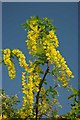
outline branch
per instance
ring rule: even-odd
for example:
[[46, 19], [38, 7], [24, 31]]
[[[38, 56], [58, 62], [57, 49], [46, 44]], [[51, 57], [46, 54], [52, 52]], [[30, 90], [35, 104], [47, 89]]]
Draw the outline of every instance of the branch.
[[38, 116], [38, 108], [39, 100], [39, 96], [42, 86], [42, 85], [44, 82], [46, 76], [49, 71], [49, 62], [47, 62], [47, 68], [44, 74], [42, 81], [40, 83], [39, 87], [39, 91], [37, 92], [36, 101], [36, 120], [37, 120]]

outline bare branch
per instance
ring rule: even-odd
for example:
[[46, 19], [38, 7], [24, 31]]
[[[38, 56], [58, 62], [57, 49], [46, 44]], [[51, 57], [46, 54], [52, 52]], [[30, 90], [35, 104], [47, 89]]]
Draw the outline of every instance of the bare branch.
[[39, 86], [39, 90], [36, 97], [36, 120], [38, 120], [38, 109], [39, 99], [39, 95], [43, 84], [46, 76], [49, 71], [49, 66], [50, 68], [49, 62], [47, 62], [47, 68], [44, 74], [42, 81], [41, 81]]

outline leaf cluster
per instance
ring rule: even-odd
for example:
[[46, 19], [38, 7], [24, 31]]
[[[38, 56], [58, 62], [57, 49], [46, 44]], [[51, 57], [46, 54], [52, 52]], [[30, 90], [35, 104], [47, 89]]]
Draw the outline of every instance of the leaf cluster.
[[[18, 97], [17, 95], [14, 95], [14, 96], [9, 96], [9, 95], [6, 95], [5, 91], [3, 89], [2, 90], [0, 89], [1, 92], [0, 92], [0, 98], [1, 98], [2, 102], [0, 106], [2, 107], [2, 110], [0, 114], [2, 114], [2, 116], [6, 115], [8, 119], [10, 117], [10, 118], [14, 118], [15, 115], [16, 118], [18, 117], [19, 118], [19, 115], [17, 114], [17, 111], [18, 109], [17, 108], [14, 108], [15, 105], [17, 105], [17, 103], [19, 102]], [[1, 93], [2, 92], [2, 93]]]

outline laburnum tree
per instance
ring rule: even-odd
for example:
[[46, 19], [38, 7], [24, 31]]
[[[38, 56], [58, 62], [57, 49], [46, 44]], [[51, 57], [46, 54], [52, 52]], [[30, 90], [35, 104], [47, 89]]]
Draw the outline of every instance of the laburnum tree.
[[[59, 92], [55, 89], [60, 86], [59, 85], [63, 87], [67, 87], [69, 83], [70, 79], [70, 78], [74, 78], [74, 76], [71, 71], [69, 67], [67, 65], [66, 61], [58, 49], [59, 43], [58, 39], [56, 35], [56, 29], [52, 23], [52, 21], [47, 18], [48, 17], [41, 19], [38, 16], [34, 17], [35, 16], [31, 16], [29, 20], [26, 20], [26, 21], [23, 25], [27, 31], [27, 37], [26, 44], [29, 51], [29, 54], [32, 55], [33, 59], [32, 62], [30, 59], [27, 64], [26, 59], [27, 59], [25, 56], [22, 52], [22, 51], [18, 49], [14, 49], [12, 50], [8, 48], [2, 50], [3, 56], [3, 63], [7, 66], [8, 70], [8, 74], [11, 79], [14, 79], [16, 76], [16, 71], [15, 66], [13, 61], [14, 57], [16, 57], [19, 63], [19, 64], [24, 70], [22, 73], [22, 89], [23, 95], [24, 93], [22, 107], [18, 110], [18, 114], [20, 114], [21, 118], [27, 120], [31, 119], [32, 118], [37, 120], [43, 117], [44, 114], [46, 118], [47, 118], [57, 115], [55, 108], [53, 110], [53, 106], [58, 105], [60, 106], [56, 96], [58, 93]], [[53, 80], [54, 87], [51, 86], [45, 87], [48, 82], [51, 81], [52, 77], [53, 77], [54, 82]], [[47, 80], [46, 75], [52, 76], [51, 78]], [[47, 68], [44, 70], [45, 66]]]

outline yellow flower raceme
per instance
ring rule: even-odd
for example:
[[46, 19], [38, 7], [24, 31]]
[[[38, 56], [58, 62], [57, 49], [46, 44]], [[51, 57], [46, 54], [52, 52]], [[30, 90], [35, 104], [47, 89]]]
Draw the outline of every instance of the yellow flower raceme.
[[23, 67], [27, 72], [28, 64], [26, 63], [26, 59], [24, 54], [18, 49], [14, 49], [13, 51], [12, 49], [12, 54], [16, 56], [18, 58], [20, 66]]
[[30, 61], [28, 62], [30, 63], [28, 68], [27, 69], [27, 73], [28, 73], [26, 76], [26, 72], [22, 72], [22, 91], [24, 95], [23, 98], [23, 102], [22, 106], [25, 107], [25, 112], [27, 108], [27, 112], [26, 116], [30, 115], [32, 118], [35, 118], [35, 116], [33, 116], [33, 110], [34, 98], [34, 94], [32, 93], [37, 92], [38, 92], [39, 88], [39, 84], [41, 80], [40, 75], [41, 68], [39, 66], [35, 66], [37, 65], [35, 64]]
[[47, 35], [47, 37], [49, 40], [49, 41], [53, 43], [56, 48], [59, 46], [59, 42], [57, 37], [55, 33], [55, 30], [51, 30], [50, 32], [49, 30], [49, 35]]
[[10, 78], [13, 79], [16, 77], [16, 73], [15, 69], [14, 64], [11, 59], [11, 53], [10, 49], [7, 49], [3, 50], [4, 57], [3, 55], [4, 64], [8, 67], [8, 73]]
[[28, 34], [27, 38], [28, 36], [28, 40], [26, 40], [26, 41], [28, 48], [29, 49], [31, 54], [35, 54], [38, 48], [37, 43], [38, 43], [38, 39], [37, 41], [39, 34], [38, 33], [34, 33], [34, 30], [33, 33], [35, 34], [32, 34], [32, 29], [31, 32], [29, 30]]
[[29, 78], [27, 84], [25, 79], [26, 79], [25, 73], [26, 75], [26, 72], [22, 72], [22, 86], [23, 86], [22, 90], [25, 95], [23, 97], [23, 102], [22, 106], [25, 107], [27, 106], [27, 115], [28, 115], [32, 116], [33, 110], [32, 112], [33, 106], [33, 102], [34, 98], [33, 93], [33, 83], [32, 76], [29, 76]]
[[[39, 84], [41, 80], [41, 77], [40, 77], [40, 71], [41, 71], [41, 69], [40, 66], [36, 66], [36, 64], [33, 64], [31, 61], [29, 61], [30, 62], [30, 68], [28, 69], [28, 72], [29, 72], [30, 76], [28, 78], [33, 80], [33, 90], [34, 92], [38, 92], [39, 89]], [[35, 66], [36, 66], [36, 67]]]
[[[37, 18], [37, 20], [31, 19], [29, 22], [29, 26], [30, 28], [28, 32], [28, 37], [27, 35], [28, 39], [29, 40], [26, 40], [28, 48], [30, 51], [29, 53], [35, 55], [36, 55], [37, 51], [40, 46], [44, 46], [42, 45], [44, 44], [48, 45], [49, 43], [49, 47], [51, 44], [54, 44], [55, 47], [58, 47], [59, 41], [58, 43], [58, 39], [55, 33], [55, 30], [53, 29], [49, 31], [49, 34], [46, 34], [45, 30], [44, 32], [45, 26], [46, 25], [44, 25], [40, 27], [41, 26], [37, 24], [38, 20]], [[40, 35], [40, 31], [42, 31], [41, 37]], [[46, 38], [46, 42], [42, 39]], [[46, 48], [46, 46], [43, 47]]]
[[[57, 78], [60, 82], [61, 81], [63, 86], [66, 86], [68, 83], [70, 78], [74, 78], [74, 76], [73, 76], [71, 71], [66, 64], [66, 61], [65, 60], [58, 50], [56, 50], [53, 44], [47, 41], [45, 41], [44, 44], [46, 47], [46, 49], [44, 49], [46, 54], [47, 60], [51, 62], [49, 63], [55, 64], [56, 68], [59, 69], [59, 70], [61, 74], [60, 78], [59, 77]], [[63, 71], [65, 75], [65, 81], [67, 82], [64, 82], [64, 79], [62, 79], [63, 76], [62, 75]], [[60, 74], [59, 73], [59, 75], [60, 75]], [[59, 78], [59, 79], [58, 79], [58, 78]]]

